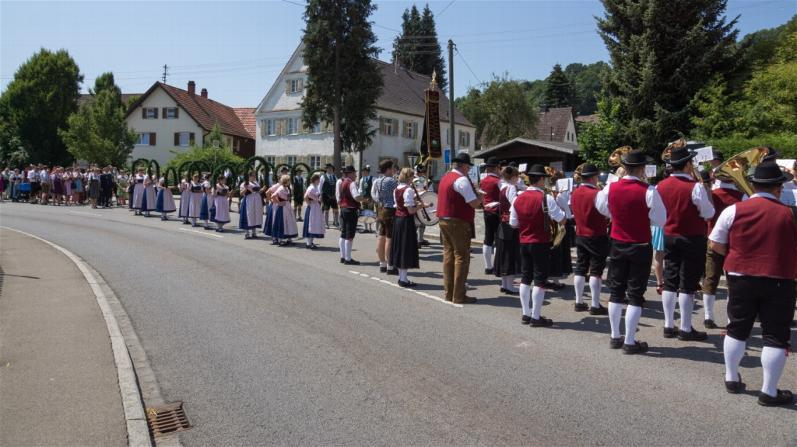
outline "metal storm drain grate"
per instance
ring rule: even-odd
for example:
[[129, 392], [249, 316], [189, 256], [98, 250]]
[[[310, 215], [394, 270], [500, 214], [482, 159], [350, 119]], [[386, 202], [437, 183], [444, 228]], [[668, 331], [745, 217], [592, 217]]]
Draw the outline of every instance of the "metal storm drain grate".
[[190, 424], [184, 411], [182, 402], [174, 402], [163, 406], [149, 407], [146, 410], [148, 423], [152, 436], [156, 438], [175, 432], [183, 431], [190, 428]]

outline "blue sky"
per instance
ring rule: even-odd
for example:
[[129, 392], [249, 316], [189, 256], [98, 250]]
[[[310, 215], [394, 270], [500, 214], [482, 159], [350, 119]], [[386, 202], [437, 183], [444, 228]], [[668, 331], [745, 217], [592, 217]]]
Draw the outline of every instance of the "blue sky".
[[[74, 57], [86, 79], [83, 91], [93, 84], [93, 78], [104, 71], [113, 71], [124, 92], [143, 92], [160, 77], [163, 64], [171, 66], [168, 83], [184, 88], [188, 80], [196, 81], [198, 89], [207, 88], [211, 98], [233, 106], [256, 106], [300, 40], [303, 26], [301, 0], [261, 1], [189, 1], [19, 2], [1, 0], [0, 5], [0, 89], [4, 89], [17, 67], [41, 47], [52, 49], [65, 48]], [[491, 1], [443, 0], [427, 2], [437, 17], [438, 34], [444, 43], [450, 37], [457, 43], [460, 55], [455, 55], [455, 92], [459, 97], [470, 87], [504, 72], [517, 79], [540, 79], [546, 77], [554, 64], [587, 63], [608, 59], [603, 43], [596, 33], [593, 16], [603, 14], [599, 0], [553, 1]], [[729, 0], [728, 16], [741, 15], [738, 25], [741, 35], [782, 24], [797, 12], [797, 0]], [[383, 60], [389, 59], [392, 40], [400, 26], [402, 11], [413, 3], [406, 1], [376, 1], [378, 8], [373, 17]]]

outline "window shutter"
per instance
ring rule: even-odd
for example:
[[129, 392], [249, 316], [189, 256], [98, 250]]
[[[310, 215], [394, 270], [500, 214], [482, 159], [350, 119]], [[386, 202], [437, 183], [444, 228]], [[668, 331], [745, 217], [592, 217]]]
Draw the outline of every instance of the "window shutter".
[[154, 119], [157, 119], [158, 117], [158, 108], [153, 108], [154, 112]]
[[260, 132], [261, 138], [265, 138], [266, 136], [266, 120], [260, 120], [260, 126], [261, 124]]
[[298, 89], [301, 93], [304, 89], [304, 81], [303, 79], [299, 79], [298, 84]]
[[189, 145], [193, 146], [195, 143], [195, 133], [191, 132], [189, 135]]
[[176, 120], [179, 116], [179, 107], [175, 107], [174, 109], [175, 113], [174, 117]]
[[413, 122], [412, 126], [413, 130], [413, 138], [416, 139], [417, 139], [418, 135], [418, 124], [417, 122]]
[[151, 146], [155, 146], [156, 144], [156, 133], [152, 132], [149, 136], [149, 145]]
[[147, 108], [143, 107], [142, 108], [142, 119], [146, 119], [147, 118], [146, 113], [147, 115]]
[[168, 114], [167, 116], [167, 109], [168, 108], [164, 107], [162, 109], [162, 116], [164, 119], [167, 118]]
[[174, 145], [179, 147], [180, 141], [179, 142], [180, 134], [179, 132], [175, 132], [174, 135]]
[[290, 80], [286, 80], [285, 92], [286, 94], [290, 94], [290, 88], [291, 84]]

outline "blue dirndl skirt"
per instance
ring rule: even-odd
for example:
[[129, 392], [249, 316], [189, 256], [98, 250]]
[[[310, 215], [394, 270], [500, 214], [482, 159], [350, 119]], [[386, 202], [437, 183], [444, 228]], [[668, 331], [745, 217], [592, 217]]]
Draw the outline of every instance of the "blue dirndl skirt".
[[163, 212], [164, 190], [162, 189], [160, 190], [159, 190], [157, 194], [156, 205], [156, 212], [161, 213]]
[[209, 216], [208, 199], [207, 194], [203, 194], [201, 201], [200, 214], [199, 216], [200, 220], [209, 220]]
[[303, 227], [302, 232], [302, 237], [305, 238], [311, 237], [312, 238], [323, 238], [325, 234], [314, 234], [309, 232], [310, 220], [310, 207], [306, 207], [304, 215]]
[[272, 217], [274, 212], [272, 203], [267, 203], [266, 213], [263, 226], [263, 231], [266, 236], [275, 236], [271, 233], [273, 232], [272, 223]]
[[247, 220], [247, 214], [246, 201], [244, 197], [241, 197], [239, 204], [240, 204], [239, 209], [239, 223], [238, 225], [239, 229], [243, 229], [248, 230], [249, 228]]
[[656, 251], [664, 251], [665, 248], [663, 231], [663, 227], [655, 226], [651, 226], [652, 238], [652, 249]]
[[148, 211], [147, 201], [147, 197], [146, 188], [142, 191], [142, 199], [140, 211]]

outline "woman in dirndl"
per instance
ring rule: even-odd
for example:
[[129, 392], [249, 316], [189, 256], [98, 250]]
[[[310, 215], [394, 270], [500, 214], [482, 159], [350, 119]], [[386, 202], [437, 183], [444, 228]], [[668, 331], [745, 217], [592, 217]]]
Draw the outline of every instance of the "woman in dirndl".
[[279, 178], [278, 186], [271, 196], [271, 200], [273, 213], [272, 224], [272, 237], [280, 247], [292, 244], [292, 239], [298, 236], [297, 226], [295, 216], [293, 212], [292, 205], [291, 176], [284, 175]]
[[156, 199], [155, 182], [154, 178], [150, 175], [146, 175], [144, 178], [144, 189], [141, 204], [141, 211], [145, 217], [151, 217], [151, 211], [156, 211]]
[[305, 209], [302, 236], [305, 240], [306, 248], [311, 249], [316, 249], [317, 247], [314, 243], [315, 239], [323, 238], [325, 233], [321, 200], [320, 175], [316, 173], [311, 176], [310, 183], [305, 192], [304, 199], [307, 205]]
[[260, 227], [263, 223], [263, 204], [262, 197], [260, 193], [261, 187], [257, 180], [256, 173], [251, 172], [247, 181], [242, 182], [240, 186], [240, 191], [241, 197], [239, 215], [239, 228], [246, 230], [245, 239], [256, 239], [256, 229]]
[[162, 221], [168, 220], [168, 214], [176, 211], [175, 201], [174, 200], [173, 195], [169, 187], [167, 186], [165, 177], [160, 177], [158, 184], [157, 191], [156, 212], [160, 213]]
[[204, 229], [210, 229], [209, 223], [210, 219], [210, 209], [212, 205], [212, 190], [210, 182], [206, 174], [202, 183], [202, 192], [200, 210], [200, 214], [199, 218], [204, 222]]
[[135, 211], [135, 215], [141, 215], [143, 200], [144, 200], [145, 188], [146, 190], [144, 183], [146, 176], [143, 169], [139, 169], [133, 179], [134, 183], [133, 195], [133, 199], [131, 202], [132, 207]]
[[188, 218], [188, 214], [190, 203], [191, 184], [190, 180], [190, 176], [187, 175], [180, 183], [178, 187], [180, 194], [180, 204], [178, 212], [178, 216], [182, 221], [183, 224], [190, 224]]
[[664, 286], [664, 274], [663, 269], [665, 251], [665, 247], [663, 231], [663, 227], [659, 226], [651, 226], [653, 257], [653, 266], [657, 284], [657, 293], [661, 296]]
[[277, 245], [278, 241], [273, 234], [273, 228], [275, 207], [272, 201], [272, 196], [281, 185], [279, 181], [278, 181], [273, 184], [265, 191], [264, 196], [266, 204], [265, 207], [265, 217], [263, 225], [263, 232], [265, 236], [272, 238], [272, 245]]
[[230, 188], [227, 187], [226, 182], [226, 176], [220, 175], [217, 180], [213, 193], [213, 207], [212, 220], [216, 225], [215, 231], [220, 233], [223, 232], [224, 225], [230, 222], [230, 210], [228, 198], [230, 194]]
[[399, 183], [394, 192], [395, 204], [396, 208], [391, 241], [389, 264], [398, 269], [399, 275], [398, 286], [409, 288], [417, 285], [408, 279], [408, 269], [419, 268], [419, 253], [415, 215], [418, 206], [423, 206], [422, 202], [416, 203], [416, 193], [411, 184], [415, 171], [411, 168], [403, 168], [400, 172], [398, 178]]
[[502, 280], [500, 292], [509, 295], [518, 295], [519, 291], [514, 285], [514, 277], [520, 273], [520, 246], [518, 230], [509, 224], [511, 207], [517, 195], [517, 182], [519, 178], [519, 170], [512, 166], [507, 166], [500, 172], [503, 180], [500, 188], [498, 209], [499, 209], [500, 222], [495, 247], [494, 275]]
[[200, 216], [203, 193], [203, 183], [201, 182], [199, 173], [192, 176], [188, 199], [189, 206], [188, 207], [188, 218], [190, 219], [192, 227], [198, 227], [197, 220]]

